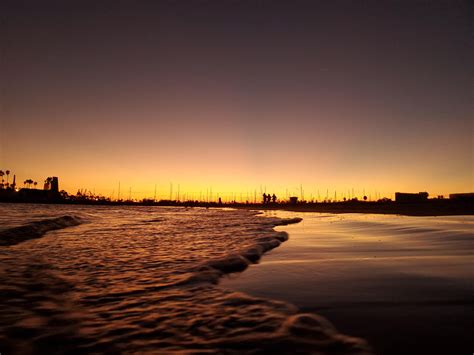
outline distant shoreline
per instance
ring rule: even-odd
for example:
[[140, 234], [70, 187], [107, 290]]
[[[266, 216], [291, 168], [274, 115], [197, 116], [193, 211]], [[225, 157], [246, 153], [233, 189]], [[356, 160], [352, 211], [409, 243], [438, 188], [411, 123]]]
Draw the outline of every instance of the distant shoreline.
[[440, 201], [417, 203], [401, 203], [393, 202], [379, 203], [375, 202], [345, 203], [333, 203], [305, 204], [277, 206], [264, 206], [260, 209], [269, 210], [280, 210], [298, 212], [307, 212], [330, 213], [340, 214], [345, 213], [382, 214], [394, 214], [412, 216], [437, 216], [460, 215], [474, 215], [474, 204], [472, 201], [462, 202], [445, 200], [447, 201], [442, 203]]
[[474, 215], [474, 200], [431, 199], [423, 202], [397, 202], [391, 201], [375, 202], [359, 201], [307, 203], [299, 203], [295, 204], [285, 203], [270, 203], [266, 204], [258, 203], [227, 203], [188, 201], [184, 202], [174, 201], [154, 201], [141, 202], [125, 201], [121, 202], [113, 201], [93, 201], [89, 200], [81, 201], [56, 200], [52, 201], [16, 200], [0, 200], [0, 203], [25, 203], [75, 205], [112, 206], [146, 206], [179, 207], [191, 208], [195, 207], [210, 208], [229, 208], [259, 210], [277, 210], [301, 212], [336, 213], [393, 214], [412, 216], [436, 216], [459, 215]]

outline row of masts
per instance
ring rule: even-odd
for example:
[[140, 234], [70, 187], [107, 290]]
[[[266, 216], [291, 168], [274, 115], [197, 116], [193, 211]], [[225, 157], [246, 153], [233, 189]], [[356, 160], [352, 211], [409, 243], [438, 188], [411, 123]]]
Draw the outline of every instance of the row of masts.
[[[262, 195], [267, 192], [267, 187], [260, 185], [260, 194], [257, 193], [257, 188], [252, 191], [240, 192], [214, 193], [212, 186], [204, 190], [200, 190], [199, 193], [194, 192], [190, 193], [188, 192], [182, 193], [179, 183], [176, 189], [171, 181], [169, 184], [169, 196], [161, 195], [160, 199], [157, 193], [157, 184], [154, 185], [154, 190], [153, 199], [147, 198], [154, 201], [162, 200], [181, 201], [217, 202], [219, 198], [224, 202], [243, 202], [256, 203], [260, 202]], [[286, 200], [295, 195], [300, 201], [313, 202], [332, 202], [350, 200], [356, 198], [362, 200], [367, 200], [372, 201], [372, 194], [366, 195], [366, 191], [364, 187], [362, 191], [352, 188], [345, 191], [340, 191], [334, 190], [334, 194], [327, 187], [325, 195], [321, 196], [320, 189], [316, 189], [316, 194], [310, 193], [308, 199], [305, 195], [305, 191], [302, 184], [299, 185], [299, 194], [290, 194], [288, 188], [286, 188], [284, 197], [278, 196], [279, 201]], [[121, 182], [118, 182], [118, 187], [117, 198], [114, 199], [115, 190], [113, 190], [110, 196], [110, 200], [120, 201], [124, 199], [121, 194]], [[128, 200], [132, 202], [132, 185], [128, 190]], [[375, 201], [382, 198], [380, 192], [374, 191]]]

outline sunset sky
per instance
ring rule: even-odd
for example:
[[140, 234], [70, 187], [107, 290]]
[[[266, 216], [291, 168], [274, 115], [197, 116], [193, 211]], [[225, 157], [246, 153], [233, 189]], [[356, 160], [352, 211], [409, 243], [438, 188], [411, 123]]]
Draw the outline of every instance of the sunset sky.
[[156, 183], [159, 197], [169, 197], [170, 184], [195, 198], [211, 189], [223, 196], [242, 193], [244, 200], [263, 189], [279, 195], [298, 194], [302, 184], [306, 197], [325, 198], [327, 189], [331, 198], [352, 193], [393, 197], [393, 191], [427, 191], [432, 195], [474, 191], [472, 77], [474, 60], [467, 1], [274, 1], [266, 0], [176, 1], [45, 1], [13, 1], [1, 6], [1, 64], [0, 170], [10, 169], [20, 182], [28, 178], [41, 182], [48, 176], [59, 176], [61, 188], [73, 193], [82, 188], [116, 198], [119, 180], [123, 198], [132, 186], [132, 198], [153, 197]]

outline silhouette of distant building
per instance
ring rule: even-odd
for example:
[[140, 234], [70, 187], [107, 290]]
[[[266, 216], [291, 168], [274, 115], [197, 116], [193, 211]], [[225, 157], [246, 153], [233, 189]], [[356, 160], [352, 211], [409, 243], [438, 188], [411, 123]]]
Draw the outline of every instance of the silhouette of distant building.
[[54, 192], [59, 192], [59, 188], [58, 177], [52, 177], [51, 185], [50, 190]]
[[53, 192], [55, 193], [59, 192], [59, 188], [58, 177], [48, 177], [45, 181], [44, 186], [44, 190], [48, 190]]
[[420, 202], [425, 201], [427, 200], [429, 195], [428, 192], [410, 193], [395, 192], [395, 201], [398, 202]]
[[298, 197], [294, 196], [290, 197], [289, 200], [290, 204], [292, 204], [296, 205], [298, 200]]
[[453, 200], [467, 200], [471, 201], [474, 200], [474, 193], [455, 193], [449, 195], [449, 198]]

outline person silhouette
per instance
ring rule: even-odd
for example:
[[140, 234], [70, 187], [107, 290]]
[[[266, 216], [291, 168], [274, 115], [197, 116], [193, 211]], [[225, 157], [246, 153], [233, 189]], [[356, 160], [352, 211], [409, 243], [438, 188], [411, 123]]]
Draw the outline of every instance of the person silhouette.
[[275, 203], [277, 199], [277, 197], [274, 193], [272, 196], [272, 200], [274, 204]]

